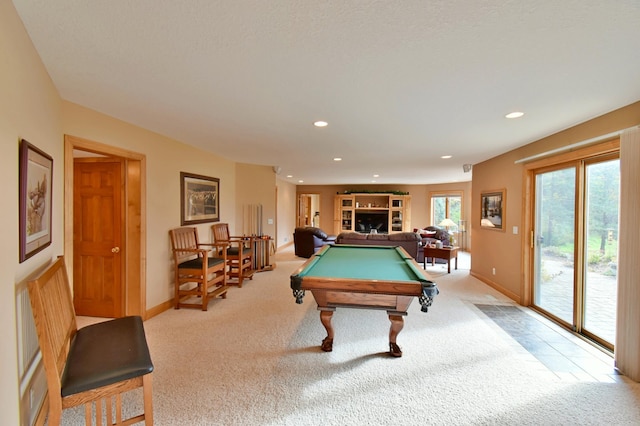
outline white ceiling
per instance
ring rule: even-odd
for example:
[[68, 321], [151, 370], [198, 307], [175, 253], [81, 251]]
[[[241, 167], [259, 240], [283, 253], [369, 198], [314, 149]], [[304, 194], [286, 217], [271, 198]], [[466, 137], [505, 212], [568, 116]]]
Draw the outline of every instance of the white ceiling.
[[[73, 0], [13, 0], [28, 32], [62, 98], [215, 153], [234, 161], [282, 167], [281, 178], [312, 184], [342, 184], [391, 183], [423, 184], [471, 180], [471, 173], [463, 173], [462, 164], [474, 164], [602, 114], [640, 100], [640, 0], [429, 0], [121, 0], [99, 1]], [[508, 121], [503, 115], [516, 109], [527, 113], [523, 118]], [[320, 119], [330, 122], [327, 128], [317, 129], [311, 123]]]

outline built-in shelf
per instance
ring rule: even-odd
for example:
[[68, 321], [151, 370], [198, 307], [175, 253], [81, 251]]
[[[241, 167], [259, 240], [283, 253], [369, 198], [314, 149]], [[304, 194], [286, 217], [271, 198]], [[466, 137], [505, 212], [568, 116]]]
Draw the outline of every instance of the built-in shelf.
[[410, 195], [381, 194], [371, 193], [361, 194], [353, 193], [351, 194], [337, 195], [335, 201], [334, 232], [353, 231], [369, 233], [373, 230], [379, 233], [399, 232], [410, 230]]

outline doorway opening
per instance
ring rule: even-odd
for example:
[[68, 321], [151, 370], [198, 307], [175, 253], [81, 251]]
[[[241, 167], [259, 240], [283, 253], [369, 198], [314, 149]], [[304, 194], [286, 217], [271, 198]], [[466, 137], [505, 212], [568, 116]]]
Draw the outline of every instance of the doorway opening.
[[309, 194], [304, 193], [298, 194], [297, 215], [296, 227], [307, 227], [311, 226], [316, 227], [320, 227], [320, 219], [321, 215], [320, 208], [320, 194]]
[[74, 190], [74, 170], [75, 158], [80, 155], [116, 159], [122, 163], [122, 205], [111, 213], [121, 218], [120, 244], [111, 248], [114, 254], [119, 256], [119, 266], [112, 271], [120, 280], [121, 292], [113, 303], [121, 307], [120, 315], [139, 315], [146, 319], [146, 273], [143, 261], [146, 254], [146, 222], [145, 189], [146, 157], [138, 153], [73, 136], [65, 135], [65, 157], [64, 186], [65, 190], [64, 215], [64, 253], [68, 270], [68, 274], [73, 285], [74, 267], [74, 246], [77, 240], [74, 230], [74, 207], [76, 194]]

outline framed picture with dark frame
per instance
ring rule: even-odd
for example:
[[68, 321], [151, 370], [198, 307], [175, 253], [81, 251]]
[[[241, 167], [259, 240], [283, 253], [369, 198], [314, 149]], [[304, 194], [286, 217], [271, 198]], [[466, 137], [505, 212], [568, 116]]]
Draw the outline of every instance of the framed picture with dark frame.
[[180, 172], [181, 188], [181, 226], [209, 222], [216, 222], [220, 220], [219, 213], [219, 203], [220, 199], [219, 194], [220, 187], [218, 178], [211, 177], [184, 172]]
[[19, 152], [19, 236], [20, 240], [19, 249], [19, 263], [23, 262], [51, 244], [52, 238], [52, 198], [53, 158], [25, 140], [21, 138]]
[[505, 188], [500, 190], [484, 191], [481, 192], [481, 228], [495, 230], [504, 230], [506, 219], [506, 192]]

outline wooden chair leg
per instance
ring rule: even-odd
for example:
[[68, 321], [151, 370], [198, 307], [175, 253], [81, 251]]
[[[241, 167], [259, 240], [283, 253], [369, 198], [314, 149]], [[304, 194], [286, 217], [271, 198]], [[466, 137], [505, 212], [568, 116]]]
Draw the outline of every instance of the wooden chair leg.
[[204, 281], [200, 287], [200, 291], [202, 302], [202, 311], [207, 311], [208, 309], [208, 300], [209, 302], [208, 293], [208, 286], [206, 282], [208, 278], [205, 273], [203, 280]]
[[241, 261], [239, 259], [237, 271], [238, 277], [238, 288], [242, 288], [242, 285], [244, 277]]
[[[109, 396], [105, 398], [106, 402], [106, 425], [112, 426], [111, 425], [113, 424], [112, 403], [112, 397]], [[120, 417], [118, 412], [116, 410], [116, 420]], [[100, 417], [102, 417], [101, 414], [100, 412]], [[116, 408], [117, 406], [119, 404], [116, 404]], [[118, 424], [120, 423], [116, 423], [114, 424]], [[120, 422], [121, 424], [121, 419]]]
[[143, 383], [143, 401], [144, 405], [145, 425], [149, 426], [153, 426], [153, 415], [152, 392], [152, 374], [147, 374], [142, 377]]
[[122, 422], [122, 401], [121, 394], [117, 394], [115, 398], [116, 398], [116, 408], [115, 412], [116, 418], [116, 424], [121, 424]]
[[[174, 295], [175, 301], [175, 309], [179, 309], [180, 307], [180, 293], [179, 295], [180, 287], [179, 274], [177, 270], [176, 270], [175, 275], [175, 281], [174, 286], [175, 284], [175, 297]], [[176, 268], [177, 269], [177, 265]]]
[[[89, 402], [85, 404], [85, 424], [87, 425], [91, 425], [92, 423], [92, 407], [93, 403]], [[50, 424], [60, 425], [60, 421], [57, 422], [59, 423], [51, 423], [50, 421]], [[96, 404], [96, 411], [98, 410], [98, 406]]]

